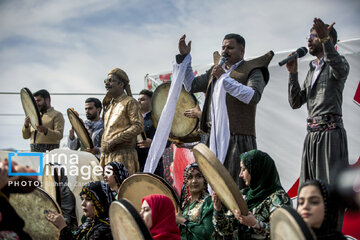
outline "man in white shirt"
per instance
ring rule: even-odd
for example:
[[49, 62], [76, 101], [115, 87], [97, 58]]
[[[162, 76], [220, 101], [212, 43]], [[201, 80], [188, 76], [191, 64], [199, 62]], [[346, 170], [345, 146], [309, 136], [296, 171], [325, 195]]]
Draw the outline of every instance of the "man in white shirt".
[[226, 35], [222, 43], [222, 49], [221, 54], [226, 60], [222, 66], [216, 65], [210, 68], [205, 74], [195, 77], [193, 73], [190, 60], [191, 42], [186, 45], [184, 34], [179, 41], [179, 53], [176, 57], [177, 64], [188, 63], [186, 70], [184, 82], [185, 89], [191, 93], [202, 92], [206, 92], [206, 97], [200, 122], [200, 128], [205, 134], [210, 135], [210, 141], [205, 142], [229, 171], [232, 176], [239, 186], [244, 187], [239, 178], [240, 154], [256, 148], [255, 122], [256, 106], [269, 79], [269, 74], [267, 66], [272, 58], [273, 53], [248, 61], [244, 61], [245, 45], [245, 39], [240, 35], [231, 33]]

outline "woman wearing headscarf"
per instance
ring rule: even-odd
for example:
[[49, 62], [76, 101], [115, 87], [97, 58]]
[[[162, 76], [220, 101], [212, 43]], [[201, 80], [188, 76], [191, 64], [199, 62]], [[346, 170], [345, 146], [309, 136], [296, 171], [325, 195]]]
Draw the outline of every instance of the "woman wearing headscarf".
[[201, 172], [197, 163], [191, 163], [185, 168], [184, 175], [184, 179], [181, 193], [180, 204], [181, 209], [176, 216], [176, 221], [180, 227], [182, 240], [204, 240], [213, 239], [212, 236], [214, 229], [212, 221], [213, 205], [211, 198], [207, 190], [207, 181]]
[[270, 215], [276, 208], [291, 205], [291, 200], [281, 185], [279, 176], [273, 159], [266, 153], [259, 150], [252, 150], [240, 155], [240, 163], [241, 171], [239, 176], [245, 181], [246, 188], [242, 191], [249, 210], [248, 215], [241, 215], [237, 210], [233, 210], [235, 216], [229, 212], [225, 213], [220, 201], [216, 194], [213, 195], [214, 208], [215, 210], [213, 220], [215, 229], [220, 235], [227, 236], [233, 235], [234, 231], [238, 229], [238, 235], [239, 239], [269, 239], [270, 231]]
[[299, 189], [299, 195], [298, 200], [297, 211], [308, 225], [313, 230], [316, 235], [318, 240], [330, 240], [346, 239], [343, 234], [337, 231], [338, 217], [338, 207], [334, 199], [329, 194], [328, 188], [325, 183], [320, 180], [307, 180]]
[[157, 194], [153, 194], [143, 198], [142, 203], [140, 214], [151, 233], [154, 240], [181, 240], [179, 228], [177, 227], [175, 213], [175, 209], [173, 204], [170, 198], [166, 196]]
[[108, 212], [110, 205], [113, 200], [113, 196], [109, 187], [105, 182], [101, 181], [94, 182], [90, 182], [84, 185], [80, 193], [80, 197], [82, 198], [82, 205], [84, 214], [86, 218], [85, 222], [78, 227], [73, 234], [70, 229], [66, 224], [63, 215], [50, 211], [47, 215], [47, 219], [55, 225], [60, 231], [60, 240], [77, 239], [113, 239], [110, 227], [109, 221]]
[[109, 163], [105, 165], [104, 176], [104, 180], [109, 186], [111, 190], [115, 192], [115, 199], [117, 199], [118, 191], [122, 183], [125, 179], [129, 177], [129, 174], [127, 170], [123, 164], [119, 162], [109, 162]]

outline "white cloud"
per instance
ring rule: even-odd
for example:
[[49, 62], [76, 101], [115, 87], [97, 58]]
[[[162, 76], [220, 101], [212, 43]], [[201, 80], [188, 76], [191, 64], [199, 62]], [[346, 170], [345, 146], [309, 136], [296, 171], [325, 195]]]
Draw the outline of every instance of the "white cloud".
[[[108, 71], [114, 67], [123, 68], [129, 75], [133, 92], [139, 92], [143, 87], [144, 74], [163, 72], [171, 69], [171, 62], [177, 52], [177, 40], [184, 32], [192, 42], [193, 65], [208, 64], [212, 59], [212, 52], [220, 49], [223, 36], [227, 33], [234, 32], [242, 34], [247, 40], [246, 57], [256, 56], [271, 50], [277, 51], [291, 49], [306, 45], [306, 38], [314, 16], [322, 17], [326, 22], [335, 21], [339, 35], [339, 39], [343, 40], [360, 36], [360, 30], [358, 26], [360, 5], [358, 0], [346, 1], [325, 0], [313, 1], [308, 0], [291, 2], [283, 0], [268, 1], [262, 0], [205, 1], [147, 1], [143, 0], [131, 1], [100, 1], [94, 0], [74, 1], [70, 0], [56, 1], [33, 0], [29, 1], [7, 1], [0, 2], [0, 82], [2, 91], [18, 91], [26, 85], [34, 91], [44, 87], [52, 92], [104, 92], [103, 81]], [[22, 113], [21, 105], [18, 101], [12, 110], [5, 101], [1, 101], [2, 113], [13, 111]], [[0, 149], [6, 143], [0, 142]], [[0, 100], [7, 97], [1, 96]]]

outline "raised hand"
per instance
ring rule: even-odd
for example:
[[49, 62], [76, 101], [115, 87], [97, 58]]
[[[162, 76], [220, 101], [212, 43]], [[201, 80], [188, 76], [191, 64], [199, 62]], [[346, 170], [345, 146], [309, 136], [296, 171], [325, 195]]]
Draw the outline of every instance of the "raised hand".
[[336, 22], [334, 22], [327, 27], [325, 23], [319, 18], [314, 18], [313, 23], [313, 27], [315, 30], [317, 34], [320, 39], [325, 38], [329, 36], [329, 32], [335, 23]]
[[189, 43], [187, 45], [185, 40], [186, 36], [185, 33], [179, 40], [178, 46], [179, 50], [179, 53], [182, 55], [186, 55], [190, 53], [191, 49], [191, 41], [187, 42]]

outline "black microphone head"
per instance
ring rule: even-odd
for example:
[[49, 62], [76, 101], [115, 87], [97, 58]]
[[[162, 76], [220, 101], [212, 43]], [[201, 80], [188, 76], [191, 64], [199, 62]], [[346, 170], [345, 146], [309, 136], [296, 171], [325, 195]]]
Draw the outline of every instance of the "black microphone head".
[[300, 47], [302, 48], [298, 48], [296, 51], [296, 53], [297, 53], [299, 58], [300, 58], [306, 55], [308, 51], [306, 47]]

